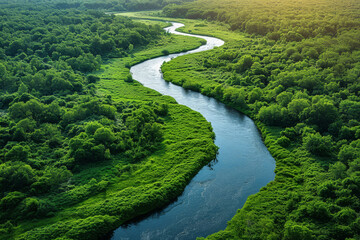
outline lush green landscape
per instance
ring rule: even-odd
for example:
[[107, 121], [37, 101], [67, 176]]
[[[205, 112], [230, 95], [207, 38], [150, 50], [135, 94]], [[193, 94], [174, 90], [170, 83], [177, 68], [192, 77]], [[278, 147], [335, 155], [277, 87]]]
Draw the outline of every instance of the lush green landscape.
[[41, 4], [35, 7], [31, 5], [11, 5], [1, 10], [0, 65], [1, 104], [0, 151], [0, 239], [97, 239], [128, 220], [165, 205], [178, 196], [198, 170], [215, 157], [217, 149], [213, 142], [211, 126], [201, 115], [184, 106], [178, 105], [171, 97], [166, 97], [135, 82], [129, 73], [129, 67], [134, 64], [161, 55], [195, 48], [203, 44], [201, 40], [165, 34], [161, 28], [167, 24], [151, 25], [132, 21], [126, 18], [107, 15], [99, 11], [75, 9], [65, 10], [53, 9]]
[[[262, 132], [266, 145], [276, 160], [276, 179], [258, 193], [248, 199], [245, 205], [228, 224], [227, 229], [208, 237], [208, 239], [358, 239], [360, 235], [359, 227], [360, 151], [360, 94], [360, 56], [359, 3], [354, 1], [282, 1], [197, 1], [178, 6], [167, 6], [163, 12], [169, 16], [178, 17], [180, 13], [190, 18], [201, 18], [206, 20], [192, 27], [186, 27], [182, 31], [204, 34], [210, 34], [225, 40], [226, 44], [216, 50], [180, 57], [163, 65], [162, 69], [166, 80], [216, 98], [237, 109], [251, 116], [257, 123]], [[221, 22], [216, 29], [209, 20], [217, 20]], [[229, 33], [229, 29], [237, 31]]]
[[[179, 195], [193, 176], [215, 156], [217, 150], [213, 143], [214, 136], [209, 125], [201, 115], [134, 81], [129, 73], [129, 67], [146, 59], [194, 48], [203, 44], [202, 40], [164, 34], [161, 28], [167, 24], [159, 21], [157, 26], [147, 20], [135, 21], [123, 17], [103, 14], [110, 11], [154, 9], [163, 7], [163, 17], [185, 17], [189, 19], [176, 19], [187, 25], [181, 31], [218, 37], [226, 41], [225, 45], [210, 51], [179, 57], [163, 65], [162, 70], [166, 80], [217, 99], [250, 116], [256, 123], [270, 152], [276, 160], [276, 178], [258, 193], [250, 197], [224, 230], [207, 237], [207, 239], [360, 239], [360, 233], [360, 20], [360, 3], [355, 0], [292, 0], [199, 0], [192, 2], [172, 1], [68, 1], [44, 0], [33, 3], [18, 5], [24, 1], [9, 1], [0, 8], [0, 189], [0, 239], [14, 239], [96, 239], [128, 220], [163, 206]], [[128, 13], [130, 17], [159, 18], [159, 12], [138, 14]]]

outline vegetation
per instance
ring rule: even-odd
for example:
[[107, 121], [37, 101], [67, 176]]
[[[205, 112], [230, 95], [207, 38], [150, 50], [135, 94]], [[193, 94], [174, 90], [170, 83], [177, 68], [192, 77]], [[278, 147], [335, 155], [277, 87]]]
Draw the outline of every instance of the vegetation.
[[224, 230], [207, 237], [214, 239], [358, 239], [360, 235], [359, 205], [360, 191], [360, 95], [360, 53], [359, 4], [357, 0], [333, 1], [318, 0], [270, 1], [251, 0], [233, 1], [198, 0], [188, 3], [161, 1], [101, 1], [91, 0], [82, 2], [46, 0], [36, 6], [19, 1], [5, 1], [0, 12], [0, 146], [0, 238], [15, 239], [96, 239], [127, 220], [162, 206], [178, 196], [196, 172], [216, 155], [211, 126], [199, 114], [179, 105], [172, 99], [145, 88], [131, 78], [128, 68], [132, 65], [150, 58], [199, 46], [201, 41], [182, 37], [171, 37], [161, 32], [161, 27], [131, 21], [125, 18], [106, 15], [93, 9], [112, 11], [165, 7], [163, 11], [167, 16], [205, 20], [184, 20], [188, 25], [182, 31], [216, 36], [225, 40], [225, 45], [212, 51], [179, 57], [163, 65], [162, 70], [167, 80], [218, 99], [252, 117], [256, 122], [263, 135], [265, 143], [277, 162], [275, 180], [249, 198]]
[[[249, 198], [244, 206], [229, 223], [227, 229], [208, 237], [207, 239], [358, 239], [360, 235], [359, 228], [359, 198], [360, 116], [360, 77], [359, 72], [360, 54], [359, 3], [355, 1], [275, 1], [223, 1], [199, 1], [164, 8], [164, 13], [171, 17], [181, 13], [190, 18], [200, 18], [207, 19], [184, 28], [183, 32], [189, 32], [214, 35], [225, 40], [227, 44], [214, 50], [180, 57], [163, 65], [162, 69], [166, 80], [203, 93], [216, 98], [249, 115], [255, 120], [263, 135], [265, 143], [277, 162], [275, 180], [262, 189], [259, 193]], [[215, 20], [222, 21], [216, 25], [207, 20]], [[229, 29], [241, 31], [229, 32]]]
[[97, 10], [113, 12], [128, 11], [160, 10], [160, 9], [169, 4], [177, 4], [181, 2], [192, 1], [192, 0], [153, 0], [116, 0], [118, 1], [110, 0], [76, 0], [78, 1], [70, 0], [7, 0], [2, 0], [1, 3], [2, 5], [6, 4], [9, 8], [17, 7], [19, 4], [27, 6], [30, 10], [34, 8], [34, 4], [38, 4], [55, 9], [62, 10], [76, 9], [81, 10]]
[[1, 9], [0, 40], [0, 182], [0, 239], [97, 239], [129, 219], [161, 207], [179, 195], [193, 176], [215, 156], [217, 149], [213, 142], [213, 135], [210, 124], [199, 114], [183, 106], [178, 106], [174, 100], [144, 87], [132, 79], [128, 69], [131, 65], [152, 57], [163, 55], [165, 49], [168, 53], [197, 47], [203, 44], [199, 40], [182, 37], [172, 37], [162, 31], [160, 26], [134, 22], [127, 18], [107, 15], [100, 12], [75, 9], [61, 10], [48, 8], [41, 4], [29, 10], [29, 6], [9, 5]]

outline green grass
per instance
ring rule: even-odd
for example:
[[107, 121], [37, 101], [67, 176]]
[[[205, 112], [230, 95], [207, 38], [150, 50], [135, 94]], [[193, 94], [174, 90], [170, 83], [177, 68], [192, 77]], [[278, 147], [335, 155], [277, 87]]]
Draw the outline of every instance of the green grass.
[[7, 238], [26, 239], [54, 239], [58, 237], [64, 237], [61, 239], [96, 239], [119, 226], [126, 221], [139, 215], [147, 213], [154, 209], [162, 207], [181, 194], [186, 185], [201, 168], [215, 157], [217, 149], [213, 142], [214, 136], [211, 126], [201, 115], [185, 106], [178, 105], [172, 97], [163, 96], [155, 91], [144, 87], [136, 82], [129, 83], [124, 81], [129, 74], [129, 69], [127, 67], [151, 58], [163, 55], [162, 51], [166, 49], [170, 53], [193, 49], [201, 45], [202, 41], [198, 39], [180, 36], [164, 36], [161, 40], [145, 49], [134, 49], [132, 56], [127, 58], [107, 60], [102, 66], [100, 71], [93, 73], [101, 78], [97, 84], [97, 95], [110, 95], [114, 102], [136, 102], [142, 104], [146, 104], [150, 102], [163, 103], [169, 106], [169, 113], [164, 119], [163, 129], [164, 139], [159, 150], [137, 163], [129, 163], [126, 158], [121, 155], [114, 156], [111, 160], [81, 167], [81, 171], [73, 177], [72, 181], [80, 186], [49, 198], [56, 204], [57, 211], [50, 217], [43, 219], [34, 219], [20, 223]]

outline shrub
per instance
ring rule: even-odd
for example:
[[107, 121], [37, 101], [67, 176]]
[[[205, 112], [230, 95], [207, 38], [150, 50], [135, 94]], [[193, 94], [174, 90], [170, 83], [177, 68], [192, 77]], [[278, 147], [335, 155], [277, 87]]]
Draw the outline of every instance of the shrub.
[[303, 139], [303, 143], [306, 149], [307, 150], [311, 153], [318, 156], [329, 156], [331, 153], [333, 147], [332, 144], [332, 140], [331, 136], [322, 136], [318, 133], [314, 134], [310, 134], [304, 137]]
[[289, 146], [291, 143], [290, 139], [285, 136], [280, 137], [277, 141], [277, 143], [281, 146], [285, 148]]

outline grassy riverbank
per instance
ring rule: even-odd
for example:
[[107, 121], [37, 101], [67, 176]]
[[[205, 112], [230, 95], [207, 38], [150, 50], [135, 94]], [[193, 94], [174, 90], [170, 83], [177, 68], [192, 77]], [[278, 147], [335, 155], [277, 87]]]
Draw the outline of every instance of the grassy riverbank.
[[[180, 57], [162, 65], [165, 80], [215, 98], [248, 115], [255, 121], [263, 136], [266, 145], [276, 161], [276, 179], [248, 199], [245, 205], [228, 224], [225, 230], [206, 237], [210, 239], [356, 239], [359, 235], [359, 192], [360, 186], [358, 165], [360, 153], [359, 142], [359, 96], [358, 91], [359, 45], [353, 42], [359, 31], [349, 29], [348, 25], [341, 26], [337, 36], [314, 35], [303, 41], [291, 38], [293, 33], [283, 29], [283, 41], [270, 40], [273, 35], [270, 31], [267, 37], [256, 36], [245, 33], [228, 31], [232, 27], [224, 23], [217, 23], [200, 20], [177, 20], [187, 24], [181, 31], [215, 36], [224, 40], [227, 44], [214, 50]], [[291, 12], [286, 6], [279, 5]], [[323, 29], [325, 35], [329, 34]]]
[[[213, 142], [214, 137], [211, 126], [199, 113], [193, 111], [187, 107], [178, 104], [171, 97], [165, 96], [143, 86], [132, 79], [129, 73], [129, 67], [145, 60], [166, 54], [184, 51], [196, 48], [203, 43], [200, 39], [178, 36], [166, 35], [143, 48], [139, 47], [133, 49], [128, 57], [118, 58], [111, 58], [103, 63], [99, 71], [91, 73], [92, 78], [97, 79], [92, 88], [95, 92], [93, 96], [106, 101], [123, 113], [126, 119], [140, 115], [145, 122], [155, 118], [157, 123], [151, 127], [160, 126], [156, 131], [160, 131], [162, 138], [149, 155], [135, 161], [127, 153], [113, 154], [102, 161], [79, 165], [68, 183], [68, 188], [50, 195], [40, 195], [33, 198], [38, 201], [52, 205], [53, 212], [45, 217], [17, 219], [16, 223], [12, 221], [1, 226], [0, 238], [9, 239], [97, 239], [134, 217], [150, 212], [167, 204], [181, 194], [186, 185], [201, 168], [215, 158], [217, 149]], [[124, 128], [124, 123], [118, 120], [116, 128]], [[109, 120], [103, 119], [101, 124], [108, 124]]]

